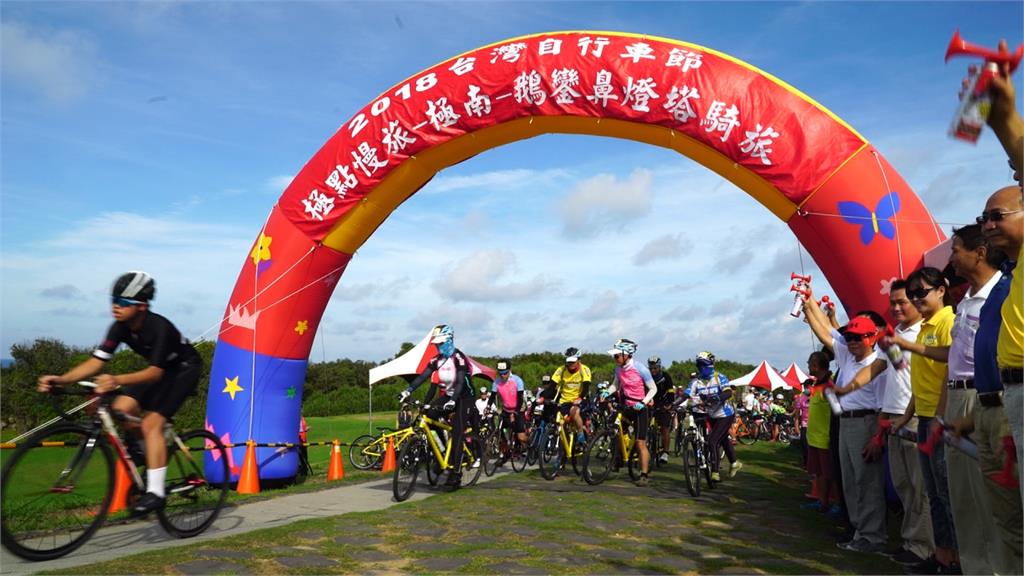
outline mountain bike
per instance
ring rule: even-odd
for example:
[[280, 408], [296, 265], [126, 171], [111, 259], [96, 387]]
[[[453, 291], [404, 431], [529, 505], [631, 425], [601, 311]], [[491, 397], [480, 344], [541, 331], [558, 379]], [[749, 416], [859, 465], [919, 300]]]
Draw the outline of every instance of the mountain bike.
[[[528, 445], [518, 439], [509, 419], [509, 413], [506, 412], [500, 415], [500, 420], [497, 428], [486, 437], [483, 465], [485, 474], [489, 477], [493, 475], [499, 467], [506, 462], [510, 462], [514, 472], [521, 472], [527, 467]], [[521, 412], [515, 415], [519, 418], [525, 417]]]
[[[408, 403], [418, 408], [418, 413], [414, 419], [412, 426], [414, 433], [403, 445], [397, 456], [396, 468], [393, 476], [392, 489], [396, 501], [401, 502], [407, 499], [414, 493], [417, 479], [421, 469], [425, 469], [431, 485], [435, 485], [443, 472], [455, 473], [451, 430], [451, 426], [447, 423], [427, 415], [427, 408], [418, 401]], [[465, 475], [461, 485], [470, 486], [476, 484], [482, 472], [483, 443], [478, 436], [478, 432], [467, 426], [462, 447], [456, 448], [464, 450], [461, 470]], [[445, 432], [447, 440], [443, 442], [437, 432], [439, 430]]]
[[380, 434], [376, 436], [365, 434], [358, 437], [350, 444], [348, 453], [350, 461], [354, 467], [360, 470], [367, 470], [382, 467], [383, 459], [386, 453], [389, 440], [393, 442], [396, 454], [406, 439], [412, 435], [413, 431], [411, 426], [397, 430], [387, 427], [377, 427]]
[[[92, 391], [53, 387], [50, 396], [60, 416], [16, 446], [10, 455], [5, 454], [0, 489], [0, 537], [4, 546], [15, 555], [31, 561], [49, 560], [68, 554], [83, 545], [103, 524], [115, 495], [115, 466], [123, 466], [131, 482], [127, 498], [128, 509], [147, 490], [142, 476], [118, 433], [115, 421], [139, 423], [142, 419], [110, 409], [117, 392], [96, 396], [69, 412], [62, 407], [61, 396], [90, 396]], [[216, 435], [201, 429], [178, 434], [169, 420], [164, 430], [167, 443], [166, 507], [155, 511], [160, 523], [168, 533], [180, 538], [193, 537], [203, 532], [213, 523], [225, 505], [230, 475], [226, 448]], [[91, 416], [88, 425], [72, 422], [72, 413], [84, 409]], [[94, 387], [91, 382], [78, 382], [81, 386]]]
[[587, 444], [583, 457], [583, 478], [588, 484], [595, 485], [602, 483], [614, 471], [618, 470], [623, 464], [627, 467], [632, 480], [638, 480], [642, 471], [640, 459], [631, 425], [624, 424], [624, 418], [620, 410], [615, 410], [610, 417], [609, 424], [602, 430], [597, 431], [592, 440]]
[[702, 472], [709, 489], [714, 487], [709, 459], [707, 436], [710, 432], [710, 419], [706, 411], [689, 405], [685, 402], [679, 405], [680, 417], [680, 427], [684, 429], [683, 468], [684, 476], [688, 491], [695, 497], [699, 497], [701, 492], [700, 476]]
[[542, 444], [538, 462], [542, 477], [547, 480], [554, 480], [560, 471], [564, 468], [566, 459], [570, 461], [575, 474], [580, 475], [582, 471], [582, 457], [587, 443], [578, 441], [577, 434], [567, 431], [571, 423], [559, 410], [554, 424], [548, 426]]
[[759, 432], [764, 422], [764, 418], [759, 414], [753, 413], [743, 410], [738, 410], [736, 414], [736, 420], [731, 435], [740, 443], [746, 445], [751, 445], [757, 442], [760, 437]]

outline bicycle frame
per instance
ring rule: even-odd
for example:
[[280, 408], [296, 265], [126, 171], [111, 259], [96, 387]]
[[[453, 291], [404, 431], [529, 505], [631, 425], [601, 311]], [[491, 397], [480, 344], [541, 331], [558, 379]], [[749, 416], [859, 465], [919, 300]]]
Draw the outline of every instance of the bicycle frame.
[[[435, 428], [451, 433], [452, 427], [448, 424], [439, 420], [435, 420], [424, 414], [421, 414], [418, 420], [412, 427], [421, 431], [437, 460], [441, 465], [442, 470], [450, 470], [454, 468], [449, 462], [452, 449], [452, 435], [447, 433], [447, 440], [443, 453], [432, 432]], [[464, 444], [463, 449], [471, 456], [473, 455]], [[465, 434], [471, 433], [474, 429], [467, 427]]]
[[414, 430], [413, 425], [399, 430], [382, 433], [378, 438], [362, 449], [363, 453], [377, 457], [383, 456], [386, 450], [387, 444], [389, 439], [393, 440], [396, 452], [406, 440], [414, 434]]

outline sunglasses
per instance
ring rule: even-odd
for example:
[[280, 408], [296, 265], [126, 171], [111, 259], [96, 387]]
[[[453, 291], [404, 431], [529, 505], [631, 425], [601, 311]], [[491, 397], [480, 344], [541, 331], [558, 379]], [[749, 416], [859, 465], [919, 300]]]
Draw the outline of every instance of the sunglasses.
[[932, 291], [936, 290], [938, 287], [921, 287], [913, 290], [909, 289], [906, 290], [906, 294], [908, 298], [912, 300], [919, 299], [923, 299]]
[[976, 217], [976, 223], [980, 224], [984, 224], [990, 221], [995, 222], [1000, 222], [1007, 216], [1013, 214], [1024, 211], [1024, 210], [1016, 210], [1008, 211], [993, 210], [989, 211], [983, 211], [980, 216]]
[[873, 334], [871, 335], [852, 334], [848, 333], [844, 336], [847, 343], [857, 342], [861, 342], [865, 340], [874, 336]]
[[146, 302], [126, 298], [120, 297], [112, 297], [112, 304], [121, 307], [126, 307], [136, 305], [144, 304]]

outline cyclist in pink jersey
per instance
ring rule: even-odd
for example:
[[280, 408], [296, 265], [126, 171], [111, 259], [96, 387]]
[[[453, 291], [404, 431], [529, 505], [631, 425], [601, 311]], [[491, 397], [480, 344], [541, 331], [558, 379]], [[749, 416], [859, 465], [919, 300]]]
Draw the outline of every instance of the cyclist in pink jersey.
[[524, 384], [521, 378], [511, 372], [511, 360], [502, 358], [497, 364], [497, 378], [493, 381], [492, 393], [488, 402], [488, 408], [494, 405], [496, 397], [500, 397], [502, 405], [502, 418], [515, 433], [520, 442], [527, 443], [523, 411], [525, 407], [524, 394]]
[[636, 443], [641, 462], [641, 475], [635, 484], [645, 487], [648, 483], [648, 476], [650, 456], [646, 443], [650, 419], [649, 406], [657, 391], [657, 387], [647, 365], [634, 363], [633, 356], [637, 349], [636, 343], [627, 339], [619, 339], [608, 353], [613, 356], [616, 366], [611, 391], [619, 390], [624, 413], [633, 423], [636, 434]]

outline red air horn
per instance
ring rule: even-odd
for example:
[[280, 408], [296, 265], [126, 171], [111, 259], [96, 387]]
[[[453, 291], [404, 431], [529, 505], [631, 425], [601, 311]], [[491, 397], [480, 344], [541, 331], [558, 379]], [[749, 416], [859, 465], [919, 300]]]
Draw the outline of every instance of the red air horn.
[[969, 67], [966, 87], [961, 95], [961, 99], [949, 130], [949, 136], [972, 143], [976, 143], [988, 117], [991, 107], [991, 101], [988, 92], [990, 81], [1000, 74], [1000, 65], [1008, 65], [1010, 74], [1016, 69], [1024, 55], [1024, 42], [1019, 46], [1015, 53], [995, 51], [964, 41], [956, 29], [945, 54], [945, 62], [954, 56], [963, 55], [981, 57], [986, 61], [982, 68], [973, 65]]

